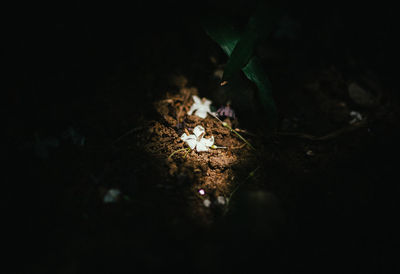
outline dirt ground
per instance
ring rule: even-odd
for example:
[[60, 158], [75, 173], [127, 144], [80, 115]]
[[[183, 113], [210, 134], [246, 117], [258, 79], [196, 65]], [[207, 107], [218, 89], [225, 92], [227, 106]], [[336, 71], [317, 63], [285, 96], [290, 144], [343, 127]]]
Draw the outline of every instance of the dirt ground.
[[[254, 86], [242, 77], [223, 87], [219, 86], [219, 76], [227, 59], [219, 48], [202, 30], [191, 25], [184, 27], [179, 22], [179, 31], [165, 27], [155, 32], [139, 33], [134, 46], [123, 40], [106, 48], [119, 54], [106, 56], [101, 67], [91, 64], [84, 80], [75, 85], [72, 80], [65, 80], [75, 92], [61, 92], [59, 97], [49, 95], [60, 79], [45, 78], [32, 85], [14, 85], [10, 91], [12, 104], [6, 107], [10, 120], [6, 125], [8, 161], [12, 166], [6, 176], [14, 178], [7, 186], [6, 208], [10, 214], [9, 231], [13, 235], [8, 253], [22, 262], [13, 273], [149, 273], [171, 271], [187, 273], [254, 273], [258, 268], [262, 273], [394, 273], [397, 236], [396, 220], [399, 188], [396, 184], [399, 128], [398, 94], [392, 78], [366, 55], [343, 51], [327, 54], [314, 48], [308, 34], [295, 46], [278, 40], [261, 45], [258, 50], [272, 83], [279, 114], [279, 127], [276, 132], [266, 131]], [[205, 119], [186, 114], [193, 102], [192, 95], [211, 99], [216, 110], [230, 102], [237, 117], [223, 119], [252, 145], [254, 150], [210, 114]], [[203, 152], [179, 150], [186, 147], [180, 136], [198, 125], [205, 127], [206, 138], [213, 137], [218, 148]], [[103, 200], [111, 188], [121, 191], [111, 203]], [[130, 56], [130, 45], [141, 53]], [[36, 92], [23, 93], [30, 88]], [[49, 90], [41, 95], [40, 89]], [[66, 74], [66, 78], [79, 76]]]

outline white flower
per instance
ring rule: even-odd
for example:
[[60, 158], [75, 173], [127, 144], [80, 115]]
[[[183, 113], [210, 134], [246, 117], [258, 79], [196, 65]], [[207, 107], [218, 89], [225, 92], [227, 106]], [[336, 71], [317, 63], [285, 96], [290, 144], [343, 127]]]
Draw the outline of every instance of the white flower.
[[116, 189], [109, 189], [105, 196], [104, 197], [103, 202], [106, 203], [113, 203], [117, 201], [121, 193], [120, 190]]
[[193, 131], [193, 134], [189, 135], [188, 136], [185, 132], [181, 137], [181, 139], [187, 143], [191, 149], [197, 148], [195, 149], [199, 152], [205, 151], [208, 151], [208, 148], [212, 146], [214, 143], [214, 137], [208, 138], [203, 138], [203, 137], [205, 133], [205, 129], [201, 126], [196, 126]]
[[355, 111], [351, 111], [350, 114], [350, 116], [353, 118], [350, 122], [349, 120], [349, 124], [354, 124], [358, 122], [363, 120], [363, 118], [361, 114], [359, 112]]
[[188, 112], [189, 115], [192, 115], [193, 113], [197, 116], [204, 119], [207, 115], [207, 113], [211, 113], [211, 111], [210, 106], [212, 102], [210, 100], [203, 98], [203, 100], [198, 97], [199, 96], [193, 95], [194, 104], [193, 104]]

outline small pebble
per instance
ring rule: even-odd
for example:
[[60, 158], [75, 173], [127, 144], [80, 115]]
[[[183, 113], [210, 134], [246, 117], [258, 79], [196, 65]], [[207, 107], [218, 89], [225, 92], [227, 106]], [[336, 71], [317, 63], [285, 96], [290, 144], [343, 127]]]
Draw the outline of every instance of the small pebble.
[[222, 196], [218, 196], [217, 199], [218, 203], [222, 205], [225, 205], [226, 201], [224, 197]]
[[308, 150], [306, 153], [306, 155], [310, 156], [314, 156], [315, 155], [313, 151], [312, 150]]

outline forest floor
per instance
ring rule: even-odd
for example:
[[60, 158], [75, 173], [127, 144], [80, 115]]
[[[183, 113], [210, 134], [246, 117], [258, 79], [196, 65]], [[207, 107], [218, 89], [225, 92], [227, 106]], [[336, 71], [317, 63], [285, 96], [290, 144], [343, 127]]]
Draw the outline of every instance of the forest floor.
[[[21, 236], [20, 241], [28, 247], [21, 252], [31, 273], [148, 273], [170, 270], [188, 273], [250, 273], [259, 268], [272, 273], [299, 273], [303, 271], [325, 273], [370, 273], [384, 268], [388, 274], [391, 270], [392, 246], [397, 187], [391, 178], [396, 172], [396, 163], [391, 160], [398, 148], [398, 102], [395, 92], [385, 85], [373, 71], [365, 69], [350, 72], [335, 63], [310, 69], [305, 61], [289, 67], [283, 65], [287, 60], [272, 60], [269, 71], [280, 116], [278, 131], [272, 134], [264, 129], [253, 86], [241, 78], [236, 86], [218, 87], [218, 78], [224, 58], [216, 45], [206, 41], [200, 56], [191, 57], [191, 52], [179, 51], [179, 39], [166, 35], [164, 40], [156, 40], [149, 48], [163, 48], [166, 53], [176, 46], [170, 58], [162, 54], [144, 53], [147, 63], [140, 72], [123, 63], [115, 72], [97, 83], [95, 94], [87, 100], [76, 98], [63, 109], [54, 110], [58, 119], [76, 112], [67, 135], [62, 127], [56, 130], [43, 127], [37, 130], [38, 139], [20, 137], [15, 162], [29, 166], [27, 173], [19, 175], [22, 179], [40, 182], [26, 187], [24, 191], [18, 191], [21, 203], [15, 206], [26, 218], [17, 222]], [[225, 120], [256, 149], [251, 148], [218, 120], [209, 115], [204, 119], [186, 113], [193, 103], [192, 95], [209, 98], [216, 109], [230, 102], [237, 118]], [[186, 147], [180, 136], [185, 132], [191, 132], [199, 124], [206, 129], [206, 138], [213, 136], [217, 146], [227, 147], [201, 152], [184, 150], [171, 155], [175, 151]], [[119, 191], [105, 203], [105, 198], [110, 189]], [[45, 247], [39, 253], [37, 246]]]

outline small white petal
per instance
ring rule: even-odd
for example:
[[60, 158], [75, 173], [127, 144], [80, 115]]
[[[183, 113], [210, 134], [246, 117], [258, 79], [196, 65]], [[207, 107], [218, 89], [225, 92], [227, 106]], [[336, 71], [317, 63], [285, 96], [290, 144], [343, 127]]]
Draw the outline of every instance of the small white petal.
[[192, 97], [194, 101], [194, 104], [201, 104], [202, 103], [200, 98], [198, 96], [194, 95]]
[[185, 133], [183, 133], [181, 137], [182, 140], [185, 141], [189, 139], [197, 139], [197, 138], [194, 134], [188, 135]]
[[184, 141], [188, 144], [191, 149], [194, 149], [196, 147], [197, 141], [198, 140], [194, 139], [191, 138]]
[[207, 117], [207, 115], [208, 111], [206, 110], [203, 109], [205, 108], [200, 108], [195, 112], [196, 116], [197, 116], [203, 119]]
[[208, 147], [211, 147], [214, 143], [214, 138], [213, 136], [210, 138], [203, 138], [199, 141], [203, 144]]
[[211, 205], [211, 201], [207, 199], [206, 198], [203, 202], [203, 203], [205, 207], [209, 207]]
[[198, 191], [200, 195], [205, 195], [205, 193], [204, 189], [199, 189], [199, 191]]
[[184, 140], [188, 139], [189, 136], [185, 133], [183, 133], [181, 137], [180, 136], [181, 140], [186, 141]]
[[202, 103], [204, 105], [202, 106], [209, 108], [207, 107], [211, 107], [210, 106], [212, 102], [213, 101], [211, 101], [207, 99]]
[[198, 125], [200, 126], [196, 126], [193, 131], [194, 135], [197, 137], [199, 137], [203, 132], [204, 134], [205, 130], [202, 126]]
[[196, 146], [196, 150], [199, 152], [208, 151], [208, 147], [202, 143], [200, 142], [198, 142]]
[[193, 111], [195, 111], [198, 107], [198, 105], [197, 104], [193, 104], [188, 112], [188, 115], [192, 115]]

